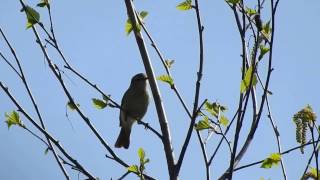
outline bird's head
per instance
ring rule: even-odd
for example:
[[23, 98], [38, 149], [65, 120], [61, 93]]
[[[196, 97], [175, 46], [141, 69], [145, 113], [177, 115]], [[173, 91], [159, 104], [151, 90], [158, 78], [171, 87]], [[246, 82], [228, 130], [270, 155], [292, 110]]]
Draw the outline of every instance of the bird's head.
[[131, 82], [130, 87], [133, 88], [145, 89], [147, 84], [147, 81], [148, 77], [143, 73], [139, 73], [134, 76], [133, 77], [131, 80]]

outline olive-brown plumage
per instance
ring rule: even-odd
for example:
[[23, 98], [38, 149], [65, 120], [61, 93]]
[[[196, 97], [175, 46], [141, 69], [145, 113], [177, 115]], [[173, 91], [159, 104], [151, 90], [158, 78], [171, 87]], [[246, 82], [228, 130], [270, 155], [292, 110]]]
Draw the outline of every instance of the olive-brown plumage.
[[147, 90], [147, 77], [144, 73], [139, 73], [134, 76], [131, 80], [130, 86], [124, 94], [122, 100], [121, 104], [120, 117], [119, 116], [121, 130], [119, 135], [115, 144], [115, 147], [119, 148], [123, 147], [128, 150], [130, 143], [130, 136], [133, 123], [138, 120], [141, 120], [145, 114], [147, 110], [149, 102], [149, 98]]

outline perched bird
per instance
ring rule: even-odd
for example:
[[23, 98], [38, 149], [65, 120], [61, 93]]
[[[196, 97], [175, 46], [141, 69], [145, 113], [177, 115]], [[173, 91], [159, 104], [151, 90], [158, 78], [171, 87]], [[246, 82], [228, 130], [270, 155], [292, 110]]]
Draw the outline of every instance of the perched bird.
[[131, 80], [131, 84], [127, 90], [124, 94], [121, 102], [120, 117], [119, 116], [121, 130], [119, 135], [115, 144], [115, 147], [118, 148], [124, 147], [125, 149], [129, 149], [130, 139], [130, 135], [132, 126], [135, 121], [140, 120], [142, 119], [146, 112], [148, 107], [149, 102], [149, 98], [147, 90], [147, 77], [144, 73], [139, 73], [134, 76]]

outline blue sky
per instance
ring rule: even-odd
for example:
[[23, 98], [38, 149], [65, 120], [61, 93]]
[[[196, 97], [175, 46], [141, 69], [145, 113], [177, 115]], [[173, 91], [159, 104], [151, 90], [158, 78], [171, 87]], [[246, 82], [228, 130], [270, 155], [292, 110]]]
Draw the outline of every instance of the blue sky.
[[[56, 35], [63, 50], [72, 65], [89, 79], [97, 84], [116, 101], [120, 102], [123, 93], [128, 87], [131, 76], [144, 70], [134, 37], [125, 35], [124, 26], [127, 18], [124, 1], [93, 1], [53, 1], [52, 6]], [[284, 150], [297, 145], [295, 141], [295, 126], [291, 119], [293, 114], [309, 103], [318, 115], [320, 113], [319, 88], [320, 63], [318, 57], [320, 24], [316, 22], [320, 17], [320, 2], [316, 0], [304, 1], [294, 0], [290, 1], [280, 0], [276, 21], [273, 70], [270, 88], [273, 94], [270, 98], [272, 112], [281, 134], [282, 146]], [[26, 20], [18, 1], [3, 0], [0, 9], [0, 24], [21, 58], [24, 69], [49, 131], [61, 142], [68, 152], [94, 174], [102, 179], [118, 178], [127, 170], [105, 157], [106, 151], [78, 115], [74, 112], [68, 112], [72, 127], [65, 116], [67, 99], [46, 64], [43, 56], [35, 41], [32, 31], [25, 29]], [[205, 50], [205, 65], [201, 91], [201, 100], [207, 98], [211, 101], [217, 100], [229, 108], [227, 115], [230, 119], [236, 110], [239, 93], [240, 80], [241, 50], [239, 38], [232, 12], [224, 1], [199, 1], [204, 26]], [[176, 84], [190, 109], [192, 106], [195, 80], [198, 63], [198, 38], [195, 13], [178, 11], [175, 7], [180, 1], [175, 0], [151, 1], [135, 0], [137, 9], [150, 12], [145, 23], [166, 58], [175, 60], [172, 72]], [[16, 109], [2, 91], [0, 97], [0, 139], [2, 143], [0, 150], [0, 179], [14, 180], [19, 179], [33, 180], [38, 179], [64, 179], [51, 154], [44, 155], [46, 146], [20, 128], [14, 127], [9, 130], [4, 122], [4, 113]], [[101, 96], [66, 69], [65, 80], [74, 97], [108, 143], [113, 146], [119, 132], [118, 121], [118, 110], [110, 108], [98, 110], [92, 106], [91, 98]], [[151, 160], [147, 167], [147, 173], [159, 179], [168, 179], [162, 143], [149, 131], [145, 131], [143, 127], [136, 125], [132, 133], [130, 150], [115, 150], [129, 164], [138, 163], [137, 150], [142, 146]], [[189, 121], [177, 98], [166, 84], [159, 83], [172, 134], [173, 144], [176, 157], [180, 151]], [[240, 165], [262, 159], [276, 151], [276, 145], [272, 129], [265, 113], [253, 143]], [[180, 175], [180, 179], [204, 179], [205, 172], [198, 140], [193, 135]], [[0, 81], [6, 84], [29, 113], [35, 115], [26, 93], [21, 83], [3, 61], [0, 61]], [[261, 178], [282, 179], [280, 167], [267, 170], [255, 166], [235, 173], [234, 179], [257, 179]], [[284, 157], [289, 179], [298, 179], [304, 170], [309, 153], [302, 155], [297, 151]], [[211, 169], [213, 180], [225, 170], [229, 158], [225, 145], [216, 158]], [[148, 44], [150, 56], [157, 75], [166, 73], [152, 47]], [[144, 120], [159, 130], [155, 108], [152, 101]], [[62, 64], [56, 52], [49, 49], [51, 57], [58, 66]], [[13, 60], [2, 39], [0, 39], [0, 50]], [[38, 8], [43, 22], [48, 25], [46, 10]], [[221, 138], [213, 137], [207, 151], [212, 154], [213, 145]], [[71, 170], [69, 172], [73, 179], [77, 179], [77, 173]], [[39, 1], [27, 1], [29, 5], [35, 6]], [[27, 120], [22, 118], [26, 125], [34, 130]], [[133, 174], [127, 179], [134, 179]], [[267, 18], [267, 13], [261, 17]], [[242, 138], [247, 135], [242, 132]]]

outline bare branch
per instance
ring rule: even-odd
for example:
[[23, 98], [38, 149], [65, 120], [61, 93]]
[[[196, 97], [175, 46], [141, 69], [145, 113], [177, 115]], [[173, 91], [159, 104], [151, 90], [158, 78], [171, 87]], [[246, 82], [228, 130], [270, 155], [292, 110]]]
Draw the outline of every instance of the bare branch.
[[143, 37], [141, 33], [137, 28], [138, 23], [137, 18], [135, 14], [135, 10], [133, 4], [131, 0], [125, 0], [128, 16], [133, 26], [134, 33], [137, 44], [139, 48], [142, 59], [146, 72], [147, 76], [148, 76], [151, 89], [154, 99], [157, 111], [159, 122], [161, 128], [163, 139], [163, 144], [165, 152], [167, 163], [167, 164], [169, 175], [171, 179], [177, 179], [177, 178], [174, 171], [174, 155], [171, 142], [171, 139], [169, 127], [164, 108], [161, 99], [161, 97], [156, 80], [151, 62], [144, 41]]

